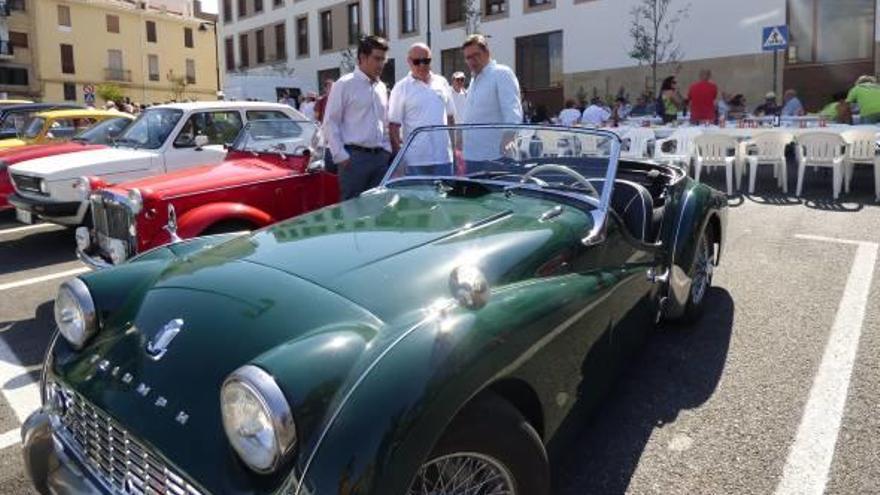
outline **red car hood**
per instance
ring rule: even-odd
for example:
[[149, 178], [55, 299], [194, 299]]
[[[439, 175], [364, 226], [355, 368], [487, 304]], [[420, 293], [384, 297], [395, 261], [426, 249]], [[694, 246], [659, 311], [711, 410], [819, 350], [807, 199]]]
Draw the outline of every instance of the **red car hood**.
[[308, 159], [301, 157], [289, 157], [283, 165], [277, 164], [281, 160], [274, 160], [258, 158], [244, 158], [226, 161], [219, 164], [201, 166], [188, 168], [162, 175], [153, 176], [116, 184], [106, 189], [125, 194], [130, 190], [136, 188], [144, 194], [159, 198], [163, 198], [204, 192], [215, 189], [238, 186], [252, 182], [269, 180], [303, 172]]
[[46, 144], [39, 144], [13, 148], [0, 151], [0, 161], [8, 165], [12, 165], [24, 161], [56, 155], [74, 152], [86, 151], [105, 148], [107, 145], [93, 144], [84, 144], [76, 142], [64, 142], [66, 143]]

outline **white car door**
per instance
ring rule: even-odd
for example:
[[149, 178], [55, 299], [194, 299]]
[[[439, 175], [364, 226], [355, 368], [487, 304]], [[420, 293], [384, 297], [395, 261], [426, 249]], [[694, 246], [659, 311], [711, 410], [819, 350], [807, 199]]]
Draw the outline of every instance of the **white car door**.
[[[218, 110], [193, 112], [171, 141], [164, 155], [165, 167], [168, 172], [194, 166], [219, 163], [223, 160], [226, 154], [223, 144], [232, 142], [242, 127], [242, 116], [238, 110]], [[201, 147], [196, 146], [196, 136], [206, 136], [209, 144]]]

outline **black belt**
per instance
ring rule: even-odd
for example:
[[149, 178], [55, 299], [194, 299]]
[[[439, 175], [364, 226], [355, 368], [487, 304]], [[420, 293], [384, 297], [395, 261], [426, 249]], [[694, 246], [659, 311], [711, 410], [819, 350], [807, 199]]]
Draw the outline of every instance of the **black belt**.
[[346, 144], [345, 147], [350, 149], [354, 151], [377, 154], [383, 152], [387, 151], [384, 147], [377, 147], [373, 148], [360, 146], [355, 144]]

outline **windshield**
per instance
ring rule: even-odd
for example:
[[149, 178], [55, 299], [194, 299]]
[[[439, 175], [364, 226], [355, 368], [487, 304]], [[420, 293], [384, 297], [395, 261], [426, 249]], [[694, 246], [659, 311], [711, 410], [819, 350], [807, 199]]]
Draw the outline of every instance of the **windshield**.
[[131, 119], [119, 117], [120, 118], [112, 118], [96, 124], [89, 128], [79, 133], [73, 140], [91, 144], [110, 144], [112, 139], [119, 135], [131, 121]]
[[161, 147], [175, 127], [183, 114], [183, 110], [168, 108], [155, 108], [145, 110], [122, 134], [116, 141], [115, 145], [136, 148], [155, 149]]
[[43, 117], [33, 117], [26, 126], [23, 134], [24, 138], [28, 139], [32, 139], [36, 138], [40, 135], [46, 121]]
[[444, 178], [480, 182], [488, 184], [573, 193], [586, 193], [598, 200], [603, 190], [603, 181], [615, 178], [620, 149], [620, 139], [610, 132], [583, 129], [543, 126], [517, 126], [476, 125], [421, 128], [411, 134], [382, 182], [386, 187], [427, 180], [435, 181]]
[[16, 134], [22, 130], [33, 113], [29, 111], [25, 111], [23, 112], [11, 112], [6, 114], [0, 121], [0, 132], [7, 133], [11, 132]]
[[316, 124], [309, 121], [296, 121], [288, 119], [271, 119], [267, 120], [252, 120], [242, 129], [232, 146], [232, 150], [262, 153], [300, 154], [304, 150], [315, 149], [319, 137]]

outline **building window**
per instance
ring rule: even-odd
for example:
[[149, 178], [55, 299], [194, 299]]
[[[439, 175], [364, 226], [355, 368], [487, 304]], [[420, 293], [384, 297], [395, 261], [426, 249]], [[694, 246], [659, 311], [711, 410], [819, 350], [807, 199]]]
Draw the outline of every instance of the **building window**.
[[275, 41], [275, 55], [276, 60], [286, 60], [287, 56], [286, 51], [286, 27], [284, 23], [274, 25]]
[[7, 0], [6, 3], [9, 6], [10, 10], [26, 11], [25, 0]]
[[789, 64], [825, 63], [873, 59], [875, 8], [875, 0], [851, 0], [844, 2], [824, 2], [816, 0], [789, 0], [788, 5], [790, 40], [788, 59]]
[[484, 9], [484, 15], [489, 16], [496, 15], [504, 13], [507, 9], [507, 0], [485, 0]]
[[273, 0], [273, 7], [280, 7], [284, 5], [284, 0]]
[[9, 41], [11, 46], [17, 48], [29, 48], [28, 39], [28, 34], [20, 32], [9, 32]]
[[5, 85], [10, 85], [27, 86], [29, 83], [28, 70], [23, 68], [0, 67], [0, 84]]
[[120, 33], [119, 22], [119, 17], [115, 15], [106, 15], [106, 25], [108, 33]]
[[452, 48], [441, 51], [441, 71], [444, 76], [451, 81], [453, 73], [459, 71], [467, 73], [468, 69], [464, 59], [463, 52], [460, 48]]
[[331, 50], [333, 47], [332, 18], [332, 11], [325, 11], [320, 13], [321, 23], [321, 50]]
[[248, 34], [239, 34], [239, 49], [240, 67], [249, 67], [249, 57]]
[[227, 71], [231, 71], [235, 69], [234, 43], [234, 39], [231, 37], [227, 37], [225, 40], [225, 61]]
[[58, 5], [57, 8], [58, 25], [61, 27], [68, 27], [68, 28], [72, 26], [71, 19], [71, 15], [69, 6], [63, 5]]
[[297, 56], [308, 56], [309, 52], [308, 17], [301, 17], [296, 20], [297, 48]]
[[247, 15], [247, 0], [238, 0], [238, 16], [239, 18], [246, 17]]
[[339, 68], [333, 68], [321, 70], [317, 71], [317, 88], [324, 88], [324, 82], [328, 80], [336, 81], [341, 77], [341, 72]]
[[193, 48], [194, 46], [193, 32], [192, 28], [184, 28], [184, 43], [185, 47], [189, 48]]
[[372, 0], [372, 33], [377, 36], [387, 37], [386, 3], [385, 0]]
[[65, 101], [77, 101], [77, 92], [75, 83], [65, 82], [63, 85], [63, 93]]
[[255, 32], [256, 56], [256, 63], [259, 64], [265, 63], [266, 59], [265, 52], [265, 33], [263, 29], [260, 29]]
[[149, 81], [160, 81], [159, 60], [157, 55], [150, 54], [148, 57], [148, 65]]
[[540, 6], [549, 5], [553, 3], [553, 0], [528, 0], [527, 4], [529, 8], [530, 7], [536, 7]]
[[416, 31], [416, 11], [415, 0], [401, 0], [401, 32], [404, 34], [412, 33]]
[[255, 13], [259, 13], [263, 11], [263, 1], [261, 0], [254, 0], [254, 11]]
[[153, 43], [157, 42], [156, 22], [152, 21], [146, 21], [146, 32], [147, 42], [151, 42]]
[[130, 81], [130, 74], [124, 70], [123, 63], [123, 56], [121, 50], [112, 49], [108, 51], [108, 64], [105, 76], [107, 80], [114, 81]]
[[196, 84], [196, 74], [195, 59], [186, 59], [185, 63], [186, 65], [186, 80], [187, 84]]
[[516, 72], [523, 89], [530, 91], [562, 86], [563, 82], [562, 50], [562, 31], [516, 38]]
[[445, 0], [445, 24], [452, 24], [465, 21], [464, 10], [464, 0]]
[[225, 24], [226, 23], [232, 22], [233, 18], [232, 9], [232, 0], [223, 0], [222, 9], [223, 20]]
[[73, 46], [69, 44], [61, 44], [60, 46], [62, 73], [69, 74], [74, 74], [75, 72], [74, 55]]
[[359, 3], [353, 3], [348, 5], [348, 37], [349, 45], [354, 45], [358, 44], [359, 39], [361, 32], [361, 12]]

